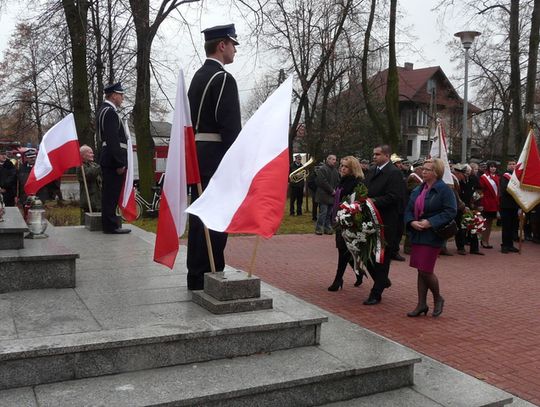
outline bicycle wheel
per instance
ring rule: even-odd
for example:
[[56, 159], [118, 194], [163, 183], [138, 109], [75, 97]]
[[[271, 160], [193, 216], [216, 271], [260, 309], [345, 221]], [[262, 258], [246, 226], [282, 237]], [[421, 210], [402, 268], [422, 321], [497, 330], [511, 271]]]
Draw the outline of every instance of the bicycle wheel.
[[[136, 216], [135, 220], [137, 220], [141, 218], [143, 211], [143, 207], [142, 203], [137, 200], [136, 201]], [[118, 205], [116, 208], [116, 215], [121, 217], [123, 221], [127, 221], [125, 217], [124, 217], [121, 209]]]
[[116, 215], [121, 217], [123, 221], [127, 221], [126, 220], [123, 215], [121, 208], [118, 205], [116, 208]]
[[143, 204], [138, 200], [136, 200], [136, 220], [140, 219], [143, 213]]

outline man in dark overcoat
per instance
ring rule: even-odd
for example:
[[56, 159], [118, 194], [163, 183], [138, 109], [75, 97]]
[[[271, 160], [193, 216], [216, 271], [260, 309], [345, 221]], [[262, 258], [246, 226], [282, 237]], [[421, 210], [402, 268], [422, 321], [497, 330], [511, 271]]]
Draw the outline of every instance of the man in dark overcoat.
[[121, 227], [121, 218], [115, 214], [124, 180], [127, 164], [127, 138], [123, 123], [117, 111], [121, 107], [124, 97], [124, 91], [120, 82], [104, 87], [105, 99], [98, 109], [96, 117], [96, 130], [101, 147], [100, 163], [102, 174], [102, 225], [103, 233], [112, 234], [124, 234], [132, 231]]
[[316, 180], [317, 188], [315, 196], [315, 201], [318, 203], [319, 211], [315, 228], [315, 234], [320, 235], [333, 233], [332, 224], [332, 210], [334, 202], [335, 190], [339, 183], [340, 178], [339, 173], [336, 167], [337, 157], [332, 154], [327, 156], [325, 163], [317, 168], [316, 173]]
[[15, 201], [17, 185], [17, 170], [11, 160], [7, 158], [7, 155], [5, 151], [0, 151], [0, 192], [3, 197], [3, 201], [5, 206], [15, 206]]
[[519, 222], [518, 212], [520, 208], [518, 204], [513, 197], [508, 191], [508, 184], [511, 178], [516, 165], [516, 161], [512, 159], [507, 162], [507, 170], [501, 178], [499, 187], [500, 191], [500, 214], [502, 226], [502, 235], [501, 252], [503, 253], [520, 252], [513, 244], [514, 238], [517, 234]]
[[[399, 207], [404, 198], [403, 177], [401, 171], [390, 162], [391, 150], [388, 145], [379, 145], [373, 149], [373, 159], [375, 166], [368, 174], [366, 180], [366, 184], [368, 188], [368, 197], [372, 199], [381, 216], [384, 229], [384, 238], [386, 242], [393, 242], [398, 238], [396, 235], [398, 228], [395, 227], [399, 220]], [[388, 277], [391, 257], [385, 252], [383, 263], [376, 263], [373, 255], [373, 260], [366, 266], [374, 281], [369, 297], [364, 301], [364, 305], [375, 305], [380, 303], [384, 289], [390, 287], [391, 283]]]
[[[240, 105], [237, 85], [233, 76], [224, 69], [224, 65], [232, 63], [236, 52], [237, 41], [234, 24], [231, 24], [204, 29], [206, 61], [193, 77], [188, 93], [195, 136], [198, 162], [203, 190], [213, 175], [226, 152], [236, 139], [241, 129]], [[187, 257], [187, 282], [189, 290], [200, 290], [204, 288], [204, 273], [211, 271], [207, 246], [204, 233], [204, 226], [198, 217], [189, 214], [189, 223]], [[223, 271], [225, 266], [224, 253], [228, 233], [210, 231], [210, 235], [216, 271]], [[191, 185], [191, 201], [197, 200], [199, 194], [196, 185]]]

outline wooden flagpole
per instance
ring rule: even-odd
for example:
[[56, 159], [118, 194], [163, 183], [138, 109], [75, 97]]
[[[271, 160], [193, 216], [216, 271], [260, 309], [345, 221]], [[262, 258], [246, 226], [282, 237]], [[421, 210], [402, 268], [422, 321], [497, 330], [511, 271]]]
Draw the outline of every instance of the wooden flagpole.
[[255, 268], [255, 263], [257, 252], [259, 245], [260, 241], [260, 237], [261, 236], [257, 235], [256, 240], [251, 259], [250, 264], [248, 271], [248, 278], [251, 278], [254, 270]]
[[91, 202], [88, 189], [87, 182], [85, 174], [84, 165], [84, 163], [83, 163], [80, 168], [81, 168], [84, 186], [87, 199], [88, 206], [89, 210], [89, 213], [93, 213], [92, 209]]
[[[212, 246], [209, 231], [207, 227], [203, 224], [205, 237], [207, 245], [209, 260], [211, 270], [212, 274], [216, 272], [216, 269], [214, 259]], [[201, 182], [197, 182], [197, 187], [198, 195], [201, 196], [203, 191]]]

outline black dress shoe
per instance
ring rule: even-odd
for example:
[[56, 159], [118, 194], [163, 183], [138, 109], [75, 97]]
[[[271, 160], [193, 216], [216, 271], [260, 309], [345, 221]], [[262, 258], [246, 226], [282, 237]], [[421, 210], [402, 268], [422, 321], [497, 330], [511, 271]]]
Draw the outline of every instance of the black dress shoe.
[[508, 247], [508, 251], [510, 252], [517, 253], [519, 252], [519, 249], [515, 247], [511, 246], [513, 247]]
[[108, 234], [127, 234], [131, 232], [131, 230], [130, 229], [119, 228], [109, 231], [105, 231], [104, 229], [103, 233]]
[[380, 303], [381, 302], [381, 298], [369, 298], [363, 302], [363, 305], [376, 305]]
[[470, 254], [477, 255], [485, 256], [483, 255], [486, 255], [482, 252], [478, 251], [471, 251]]
[[394, 254], [391, 258], [392, 260], [401, 261], [399, 262], [404, 262], [406, 259], [398, 253]]

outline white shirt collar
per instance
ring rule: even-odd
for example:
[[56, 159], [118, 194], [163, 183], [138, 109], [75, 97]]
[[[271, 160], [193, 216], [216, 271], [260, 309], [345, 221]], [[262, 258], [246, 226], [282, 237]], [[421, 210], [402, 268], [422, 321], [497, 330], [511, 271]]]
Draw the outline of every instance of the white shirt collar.
[[378, 166], [378, 169], [381, 170], [390, 162], [388, 160], [387, 162], [380, 166]]
[[115, 104], [108, 100], [104, 100], [104, 102], [110, 104], [115, 110], [116, 112], [117, 110], [117, 108]]
[[209, 57], [207, 57], [207, 60], [211, 60], [216, 62], [220, 64], [222, 68], [223, 67], [224, 69], [224, 64], [220, 61], [217, 59]]

